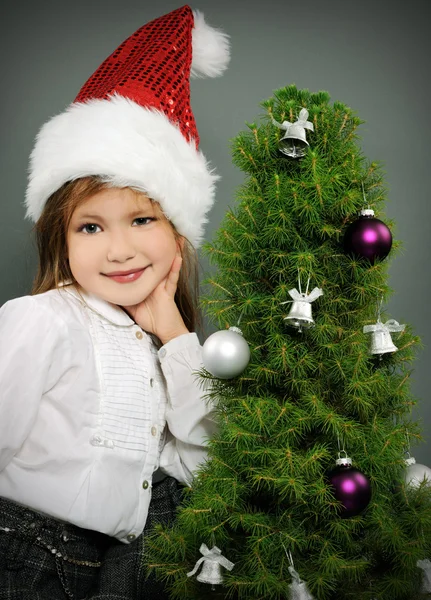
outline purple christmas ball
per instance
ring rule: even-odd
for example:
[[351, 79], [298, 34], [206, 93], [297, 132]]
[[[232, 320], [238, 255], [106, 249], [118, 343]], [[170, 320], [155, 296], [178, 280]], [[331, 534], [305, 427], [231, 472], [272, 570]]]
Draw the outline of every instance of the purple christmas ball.
[[369, 479], [360, 471], [350, 465], [337, 465], [328, 475], [329, 482], [333, 488], [333, 493], [336, 499], [342, 502], [341, 517], [349, 517], [357, 515], [367, 507], [371, 499], [371, 485]]
[[384, 222], [374, 217], [374, 211], [368, 209], [361, 211], [359, 219], [350, 224], [346, 230], [344, 237], [344, 249], [347, 254], [351, 254], [368, 259], [373, 264], [376, 258], [383, 260], [390, 252], [392, 245], [392, 235], [390, 230]]

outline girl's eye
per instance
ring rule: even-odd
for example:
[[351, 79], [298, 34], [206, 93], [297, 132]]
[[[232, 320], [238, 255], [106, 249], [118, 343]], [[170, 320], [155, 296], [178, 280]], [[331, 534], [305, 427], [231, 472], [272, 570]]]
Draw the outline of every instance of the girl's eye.
[[[97, 224], [93, 223], [86, 223], [81, 226], [78, 230], [78, 232], [83, 232], [90, 235], [95, 233], [95, 231], [90, 231], [86, 228], [95, 227], [99, 227]], [[138, 224], [140, 225], [145, 225], [151, 222], [157, 220], [153, 217], [140, 217], [133, 220], [136, 221], [145, 221], [140, 223]]]
[[94, 227], [98, 227], [96, 224], [88, 223], [83, 225], [77, 230], [80, 232], [82, 231], [87, 234], [91, 234], [95, 232], [93, 231], [88, 231], [87, 228]]
[[156, 220], [154, 217], [141, 217], [134, 219], [137, 221], [145, 221], [148, 223], [140, 223], [143, 225]]

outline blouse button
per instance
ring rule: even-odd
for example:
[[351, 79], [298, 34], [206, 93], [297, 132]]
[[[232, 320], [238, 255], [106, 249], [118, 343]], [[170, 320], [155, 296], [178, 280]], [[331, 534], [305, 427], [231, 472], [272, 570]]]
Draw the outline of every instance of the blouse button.
[[154, 426], [152, 426], [151, 429], [151, 434], [152, 436], [156, 436], [157, 434], [157, 428]]
[[150, 386], [153, 387], [154, 385], [154, 380], [152, 377], [150, 380]]
[[141, 339], [143, 338], [143, 333], [140, 331], [136, 331], [135, 336], [136, 334], [136, 338]]
[[166, 349], [162, 348], [163, 349], [160, 349], [159, 353], [161, 358], [165, 357], [166, 353]]
[[127, 540], [130, 542], [134, 541], [136, 537], [134, 534], [128, 534], [127, 536]]
[[149, 486], [149, 484], [147, 480], [144, 480], [142, 484], [142, 488], [145, 489], [147, 489]]

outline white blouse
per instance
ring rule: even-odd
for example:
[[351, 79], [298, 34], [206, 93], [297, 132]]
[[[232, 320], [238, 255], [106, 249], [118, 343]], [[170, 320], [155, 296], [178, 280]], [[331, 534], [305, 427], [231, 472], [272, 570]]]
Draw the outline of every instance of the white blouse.
[[202, 367], [201, 348], [196, 333], [183, 334], [158, 349], [154, 337], [146, 333], [118, 306], [107, 302], [93, 294], [82, 292], [84, 303], [75, 288], [66, 283], [62, 288], [31, 296], [24, 296], [6, 302], [0, 309], [0, 496], [61, 520], [115, 537], [125, 543], [133, 541], [143, 530], [147, 518], [154, 472], [158, 469], [184, 483], [190, 484], [193, 472], [206, 458], [205, 442], [216, 431], [212, 405], [204, 397], [205, 389], [193, 373]]

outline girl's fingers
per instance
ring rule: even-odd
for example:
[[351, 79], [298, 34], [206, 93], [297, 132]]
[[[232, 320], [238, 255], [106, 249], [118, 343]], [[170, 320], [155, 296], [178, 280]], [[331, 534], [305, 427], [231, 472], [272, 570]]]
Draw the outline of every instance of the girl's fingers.
[[174, 297], [176, 291], [179, 278], [179, 275], [182, 263], [182, 257], [179, 255], [177, 255], [174, 260], [169, 275], [168, 275], [165, 287], [166, 292], [173, 297]]

